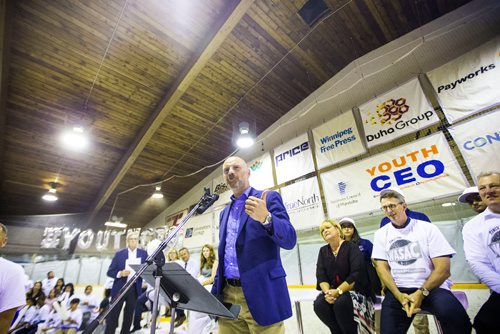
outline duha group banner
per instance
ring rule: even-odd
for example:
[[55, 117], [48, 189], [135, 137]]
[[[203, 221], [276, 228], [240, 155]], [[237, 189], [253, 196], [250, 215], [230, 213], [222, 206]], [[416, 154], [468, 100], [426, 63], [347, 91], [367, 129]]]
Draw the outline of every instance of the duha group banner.
[[428, 76], [438, 97], [441, 106], [449, 122], [454, 123], [459, 120], [492, 106], [500, 104], [500, 36], [442, 66], [428, 73]]
[[442, 133], [438, 133], [382, 153], [344, 167], [321, 174], [322, 182], [329, 216], [335, 218], [360, 214], [374, 211], [379, 209], [379, 194], [383, 189], [393, 186], [398, 187], [404, 192], [407, 203], [418, 202], [453, 194], [461, 192], [467, 185], [464, 177]]
[[340, 115], [312, 130], [315, 146], [315, 152], [318, 169], [320, 169], [365, 153], [366, 151], [363, 141], [358, 131], [352, 111], [348, 111]]
[[500, 122], [500, 110], [497, 110], [465, 122], [461, 124], [450, 127], [449, 130], [456, 142], [465, 160], [475, 182], [479, 174], [483, 172], [498, 171], [500, 167], [500, 132], [499, 128]]
[[427, 127], [439, 122], [439, 118], [426, 98], [417, 78], [408, 82], [366, 103], [359, 107], [366, 138], [367, 146], [370, 148], [377, 145], [388, 142], [400, 137]]

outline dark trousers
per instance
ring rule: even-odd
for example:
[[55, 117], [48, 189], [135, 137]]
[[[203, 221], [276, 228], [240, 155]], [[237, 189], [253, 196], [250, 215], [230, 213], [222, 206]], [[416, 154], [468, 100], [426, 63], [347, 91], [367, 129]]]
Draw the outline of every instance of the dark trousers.
[[357, 330], [357, 324], [354, 320], [353, 307], [352, 300], [349, 293], [343, 293], [332, 305], [326, 302], [324, 294], [320, 293], [314, 302], [314, 311], [320, 320], [330, 329], [331, 333], [354, 334], [358, 333]]
[[142, 312], [144, 311], [145, 305], [148, 299], [147, 296], [147, 291], [145, 291], [138, 297], [137, 302], [135, 309], [134, 316], [134, 328], [141, 328], [141, 320]]
[[110, 313], [106, 321], [106, 325], [105, 334], [114, 334], [118, 324], [119, 315], [124, 303], [125, 303], [124, 313], [123, 318], [120, 334], [129, 334], [137, 301], [137, 294], [136, 289], [133, 287], [128, 290], [128, 291], [115, 307]]
[[[429, 296], [425, 297], [420, 308], [434, 315], [438, 320], [442, 329], [444, 334], [470, 334], [472, 329], [469, 317], [461, 304], [451, 291], [441, 288], [437, 288], [430, 291]], [[385, 297], [382, 304], [381, 319], [381, 334], [395, 334], [406, 333], [414, 317], [407, 317], [406, 313], [402, 308], [401, 304], [387, 288], [385, 291]], [[411, 294], [417, 290], [416, 288], [400, 288], [399, 290], [403, 293]]]
[[474, 320], [474, 326], [477, 334], [483, 334], [494, 333], [498, 331], [500, 327], [500, 318], [499, 314], [500, 308], [500, 296], [497, 292], [492, 292], [489, 298], [483, 305], [480, 309], [476, 316]]

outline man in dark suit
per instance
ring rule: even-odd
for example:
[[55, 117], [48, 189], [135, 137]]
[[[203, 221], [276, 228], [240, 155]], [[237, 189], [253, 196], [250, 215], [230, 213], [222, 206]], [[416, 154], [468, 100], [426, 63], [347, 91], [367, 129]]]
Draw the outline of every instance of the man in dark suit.
[[283, 320], [292, 316], [291, 304], [286, 279], [286, 274], [281, 262], [280, 248], [291, 249], [296, 245], [296, 234], [279, 194], [274, 191], [264, 192], [253, 189], [249, 184], [250, 171], [245, 161], [238, 157], [230, 157], [223, 163], [223, 174], [225, 182], [233, 190], [232, 202], [221, 212], [219, 237], [220, 241], [218, 249], [219, 265], [211, 292], [225, 302], [242, 305], [239, 316], [237, 320], [219, 319], [219, 334], [238, 333], [250, 333], [273, 334], [285, 333]]
[[[114, 279], [113, 285], [111, 291], [111, 296], [112, 300], [117, 297], [118, 293], [132, 275], [129, 265], [134, 264], [144, 263], [147, 257], [147, 251], [137, 248], [138, 244], [138, 234], [134, 233], [127, 234], [127, 248], [117, 251], [113, 258], [106, 275]], [[120, 302], [116, 306], [109, 315], [107, 319], [105, 334], [114, 334], [118, 323], [118, 319], [124, 302], [126, 302], [124, 312], [121, 330], [120, 334], [129, 334], [133, 318], [134, 311], [138, 297], [141, 293], [142, 285], [142, 280], [140, 277], [128, 291]]]

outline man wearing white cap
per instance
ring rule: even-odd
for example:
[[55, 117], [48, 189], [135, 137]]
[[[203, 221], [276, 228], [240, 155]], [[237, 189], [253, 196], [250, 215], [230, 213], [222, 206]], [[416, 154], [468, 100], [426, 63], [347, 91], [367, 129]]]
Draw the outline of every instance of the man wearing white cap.
[[500, 325], [500, 320], [498, 316], [498, 312], [500, 308], [500, 172], [491, 172], [487, 173], [481, 173], [478, 178], [478, 190], [482, 200], [487, 207], [485, 211], [479, 214], [466, 223], [463, 229], [464, 250], [467, 261], [475, 275], [492, 290], [489, 298], [481, 308], [474, 319], [474, 326], [477, 334], [498, 332]]
[[483, 203], [478, 190], [477, 186], [476, 186], [465, 188], [462, 194], [457, 198], [460, 203], [469, 204], [473, 211], [474, 210], [477, 214], [481, 213], [486, 209], [486, 205]]
[[[423, 213], [415, 211], [410, 210], [407, 206], [405, 210], [407, 216], [410, 218], [416, 219], [422, 221], [431, 222], [430, 218], [426, 215]], [[404, 192], [403, 194], [402, 190], [396, 187], [390, 187], [388, 188], [383, 190], [380, 194], [381, 196], [384, 191], [389, 191], [389, 190], [393, 191], [397, 193], [404, 199], [405, 199]], [[380, 227], [382, 227], [387, 224], [391, 221], [388, 216], [381, 219]]]

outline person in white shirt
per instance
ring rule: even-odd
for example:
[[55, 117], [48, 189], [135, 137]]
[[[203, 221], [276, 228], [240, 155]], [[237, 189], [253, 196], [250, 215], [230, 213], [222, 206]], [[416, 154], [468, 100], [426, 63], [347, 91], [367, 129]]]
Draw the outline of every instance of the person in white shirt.
[[487, 173], [481, 173], [478, 178], [478, 189], [483, 203], [487, 205], [486, 210], [466, 223], [462, 231], [464, 242], [464, 250], [467, 262], [476, 276], [491, 289], [491, 294], [489, 298], [483, 305], [477, 314], [474, 320], [474, 327], [477, 334], [497, 332], [500, 326], [500, 319], [498, 316], [500, 308], [500, 172], [489, 172]]
[[407, 206], [403, 197], [394, 190], [381, 191], [380, 198], [381, 208], [392, 222], [375, 231], [372, 257], [375, 262], [378, 274], [386, 289], [381, 314], [381, 333], [388, 334], [406, 333], [415, 315], [421, 309], [428, 311], [436, 316], [444, 333], [460, 334], [471, 333], [472, 326], [464, 308], [458, 300], [449, 289], [451, 283], [448, 279], [450, 275], [450, 257], [456, 253], [438, 229], [434, 224], [409, 218], [405, 211]]
[[[11, 324], [17, 309], [25, 304], [25, 282], [24, 277], [25, 273], [22, 267], [15, 263], [0, 257], [0, 334], [6, 334]], [[4, 224], [0, 223], [0, 248], [4, 248], [7, 243], [7, 228]]]
[[57, 279], [55, 276], [53, 271], [49, 271], [47, 274], [47, 278], [43, 279], [42, 282], [42, 288], [45, 295], [48, 295], [50, 291], [51, 290], [55, 287]]
[[80, 327], [82, 323], [82, 312], [78, 308], [80, 300], [77, 298], [75, 298], [70, 301], [70, 305], [69, 309], [65, 312], [64, 319], [62, 319], [62, 323], [60, 326], [60, 328], [55, 331], [55, 334], [75, 334]]
[[[189, 250], [185, 247], [184, 247], [179, 250], [179, 254], [180, 260], [176, 261], [192, 276], [197, 279], [200, 270], [199, 265], [196, 260], [190, 258], [190, 254]], [[184, 310], [179, 309], [176, 313], [175, 327], [181, 326], [186, 319]]]

